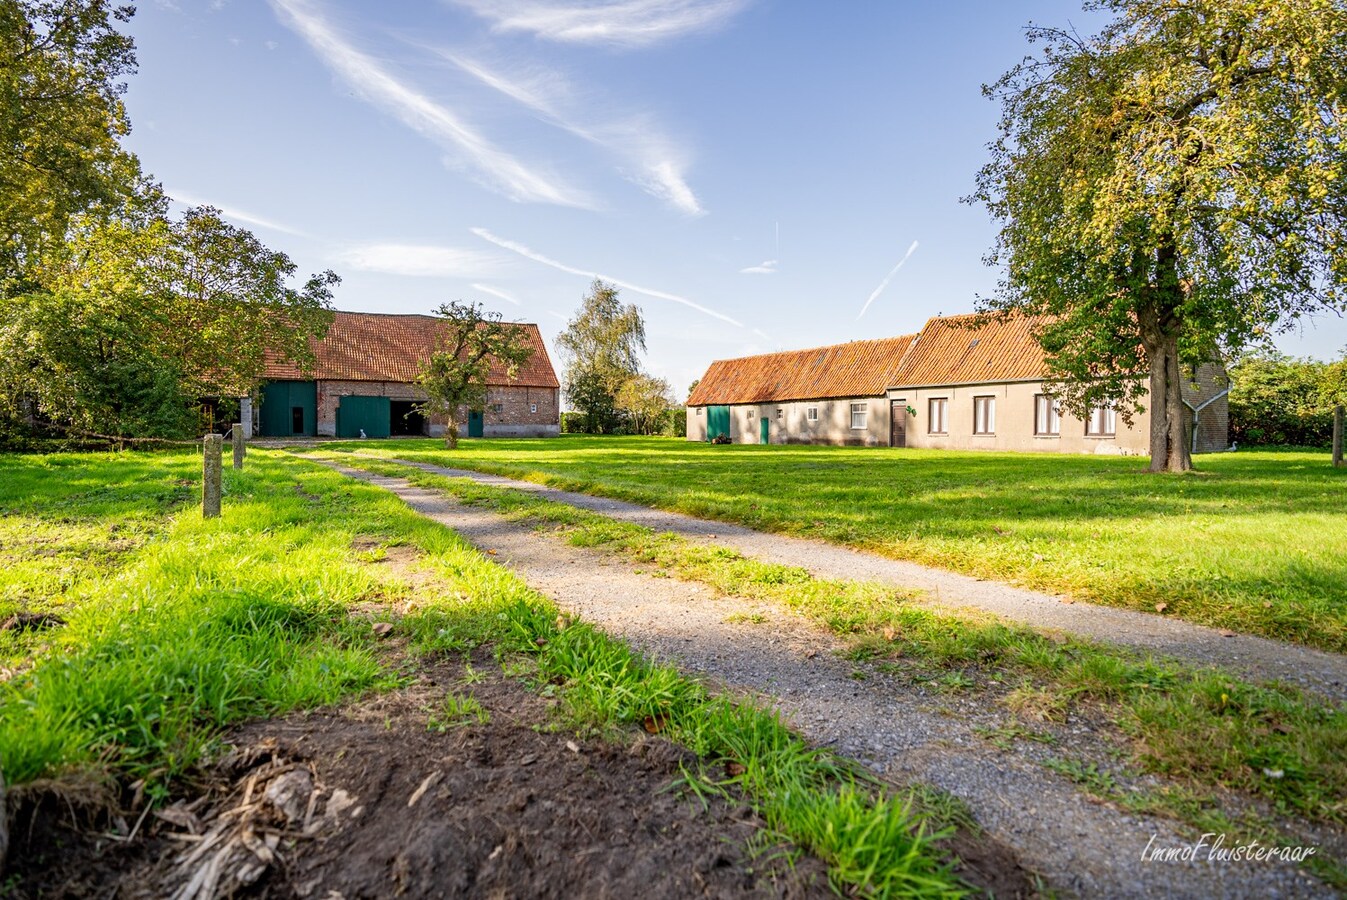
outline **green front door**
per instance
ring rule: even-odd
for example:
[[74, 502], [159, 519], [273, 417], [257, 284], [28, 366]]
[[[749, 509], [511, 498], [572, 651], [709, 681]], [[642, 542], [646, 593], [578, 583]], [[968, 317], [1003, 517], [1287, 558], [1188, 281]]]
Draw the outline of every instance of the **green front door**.
[[707, 440], [710, 441], [720, 435], [730, 436], [730, 406], [709, 406], [707, 412]]
[[763, 416], [760, 420], [760, 443], [765, 445], [770, 443], [769, 438], [770, 431], [769, 418]]
[[468, 419], [468, 437], [483, 437], [484, 433], [484, 415], [482, 411], [470, 411]]
[[344, 438], [359, 438], [363, 436], [369, 438], [385, 438], [390, 435], [391, 415], [391, 402], [388, 397], [344, 396], [340, 398], [337, 414], [337, 436]]

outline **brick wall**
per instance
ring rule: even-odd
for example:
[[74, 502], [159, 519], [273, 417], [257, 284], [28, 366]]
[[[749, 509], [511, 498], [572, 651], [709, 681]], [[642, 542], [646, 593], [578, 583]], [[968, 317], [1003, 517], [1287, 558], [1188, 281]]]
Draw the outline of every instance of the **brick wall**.
[[[484, 414], [484, 435], [488, 437], [496, 436], [525, 437], [554, 436], [560, 433], [559, 389], [521, 386], [489, 387]], [[461, 410], [462, 422], [461, 433], [466, 433], [466, 410]]]
[[[489, 388], [484, 415], [484, 435], [489, 436], [553, 436], [560, 433], [559, 389], [554, 388], [510, 386]], [[336, 431], [336, 413], [342, 396], [370, 396], [387, 397], [392, 400], [425, 401], [426, 395], [416, 384], [397, 382], [337, 381], [318, 381], [317, 386], [317, 430], [319, 435], [332, 436]], [[426, 425], [430, 436], [442, 436], [446, 426], [444, 417], [430, 417]], [[468, 411], [465, 406], [459, 410], [460, 434], [467, 436]]]

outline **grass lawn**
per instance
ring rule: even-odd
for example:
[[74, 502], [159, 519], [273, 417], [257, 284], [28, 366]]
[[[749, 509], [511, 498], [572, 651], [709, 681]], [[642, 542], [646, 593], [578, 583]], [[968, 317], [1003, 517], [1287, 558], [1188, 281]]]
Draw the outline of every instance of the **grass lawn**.
[[401, 440], [327, 445], [514, 476], [757, 528], [831, 541], [990, 579], [1004, 580], [1095, 602], [1153, 612], [1160, 603], [1168, 616], [1345, 652], [1347, 640], [1347, 470], [1333, 470], [1325, 453], [1242, 452], [1198, 457], [1199, 471], [1183, 476], [1150, 476], [1138, 458], [791, 446], [709, 445], [674, 439], [566, 436], [545, 440], [464, 440], [457, 451], [447, 451], [439, 440]]

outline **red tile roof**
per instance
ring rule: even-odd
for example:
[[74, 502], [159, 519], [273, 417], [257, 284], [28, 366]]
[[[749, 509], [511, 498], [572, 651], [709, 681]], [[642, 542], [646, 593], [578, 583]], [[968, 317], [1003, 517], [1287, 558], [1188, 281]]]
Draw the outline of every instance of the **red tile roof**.
[[713, 362], [687, 402], [693, 406], [880, 395], [890, 386], [913, 336], [908, 335], [893, 338], [859, 341], [813, 349], [790, 351]]
[[[293, 364], [286, 362], [268, 363], [264, 378], [276, 380], [298, 379], [415, 382], [423, 363], [432, 354], [445, 327], [444, 321], [433, 316], [347, 312], [337, 311], [333, 322], [325, 337], [316, 343], [317, 362], [312, 375], [305, 375]], [[488, 379], [490, 385], [515, 385], [535, 387], [560, 387], [538, 327], [534, 324], [522, 324], [534, 352], [532, 357], [522, 365], [514, 379], [509, 379], [503, 367], [493, 364]]]
[[712, 362], [687, 404], [697, 406], [831, 398], [877, 396], [892, 387], [915, 387], [973, 383], [993, 383], [1044, 378], [1046, 369], [1043, 352], [1034, 335], [1041, 320], [1020, 316], [964, 316], [932, 317], [918, 334]]
[[890, 387], [912, 387], [990, 383], [1041, 379], [1046, 372], [1045, 355], [1035, 336], [1043, 321], [1037, 318], [1015, 315], [984, 316], [971, 314], [962, 316], [932, 317], [925, 325], [906, 355]]

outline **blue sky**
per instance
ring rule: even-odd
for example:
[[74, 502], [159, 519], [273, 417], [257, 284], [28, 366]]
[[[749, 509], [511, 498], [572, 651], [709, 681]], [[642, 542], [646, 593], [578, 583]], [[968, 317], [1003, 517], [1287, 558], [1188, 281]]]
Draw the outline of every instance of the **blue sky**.
[[[303, 273], [331, 267], [345, 279], [335, 296], [339, 309], [427, 313], [443, 301], [479, 299], [511, 319], [538, 322], [550, 346], [596, 273], [616, 283], [647, 317], [648, 368], [682, 391], [716, 358], [912, 332], [931, 315], [968, 312], [998, 277], [981, 262], [995, 232], [983, 208], [962, 205], [995, 131], [997, 108], [979, 92], [1027, 51], [1021, 27], [1030, 21], [1093, 28], [1077, 2], [951, 3], [752, 0], [384, 0], [149, 0], [130, 23], [141, 65], [126, 98], [134, 129], [128, 143], [171, 195], [185, 203], [210, 203], [294, 259]], [[1330, 357], [1347, 345], [1347, 323], [1327, 316], [1279, 341], [1287, 352]]]

